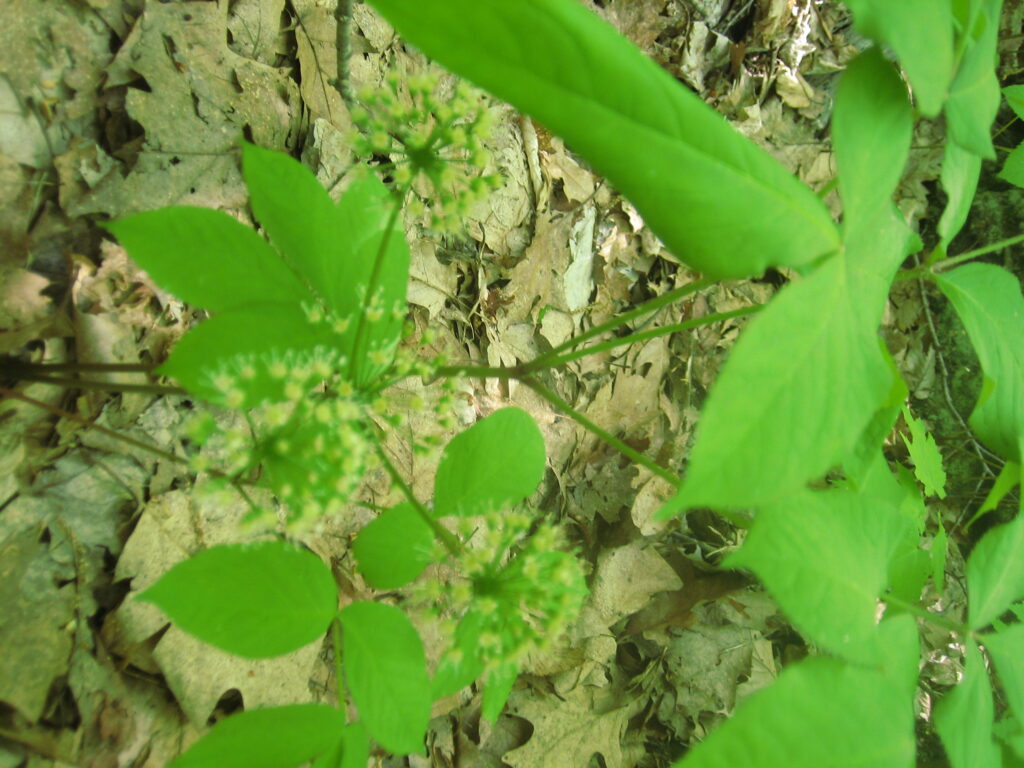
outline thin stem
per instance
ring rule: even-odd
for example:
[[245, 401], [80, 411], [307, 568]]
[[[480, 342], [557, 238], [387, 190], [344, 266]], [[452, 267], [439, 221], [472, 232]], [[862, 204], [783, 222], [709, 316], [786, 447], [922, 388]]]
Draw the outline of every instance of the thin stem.
[[73, 389], [88, 390], [121, 393], [144, 393], [160, 395], [188, 395], [187, 391], [181, 388], [146, 384], [126, 384], [94, 381], [69, 377], [61, 377], [41, 375], [29, 373], [17, 374], [18, 380], [47, 384]]
[[348, 76], [348, 64], [351, 54], [350, 30], [352, 15], [352, 0], [338, 0], [334, 15], [336, 23], [336, 71], [335, 86], [345, 102], [350, 108], [354, 103], [354, 98]]
[[[730, 319], [755, 313], [762, 309], [762, 305], [755, 305], [727, 312], [713, 314], [680, 323], [663, 326], [632, 334], [624, 337], [612, 339], [565, 354], [550, 360], [546, 363], [544, 367], [554, 368], [591, 354], [595, 354], [623, 346], [639, 342]], [[525, 364], [524, 369], [528, 372], [535, 370], [534, 362]]]
[[517, 367], [510, 368], [464, 365], [440, 366], [436, 371], [437, 376], [451, 377], [456, 376], [465, 376], [479, 378], [513, 379], [519, 377], [522, 373], [521, 368]]
[[46, 374], [50, 372], [133, 372], [149, 373], [159, 366], [155, 364], [139, 363], [135, 364], [129, 363], [33, 363], [14, 361], [0, 364], [0, 366], [5, 372], [9, 371], [16, 376], [21, 372]]
[[680, 478], [676, 475], [632, 448], [624, 442], [586, 418], [583, 414], [576, 410], [566, 401], [531, 377], [521, 377], [520, 382], [527, 386], [540, 396], [556, 407], [607, 444], [646, 468], [654, 474], [662, 478], [674, 486], [679, 486], [681, 482]]
[[76, 414], [71, 413], [57, 407], [5, 387], [0, 386], [0, 397], [17, 399], [43, 409], [59, 417], [69, 419], [84, 426], [141, 449], [166, 460], [182, 464], [188, 464], [188, 459], [173, 454], [154, 446], [124, 435], [92, 422]]
[[931, 266], [931, 272], [936, 273], [948, 270], [952, 267], [965, 261], [995, 252], [1024, 241], [1024, 233], [1016, 236], [999, 241], [993, 244], [969, 251], [959, 255], [941, 260]]
[[565, 342], [525, 365], [522, 371], [529, 373], [548, 367], [549, 360], [598, 336], [616, 329], [642, 316], [655, 311], [675, 301], [714, 283], [712, 279], [706, 278], [675, 289], [648, 301], [630, 311], [614, 317]]
[[336, 613], [331, 623], [331, 631], [333, 650], [337, 692], [337, 698], [339, 705], [339, 709], [342, 714], [343, 722], [347, 719], [342, 659], [342, 628], [339, 615]]
[[376, 452], [393, 482], [445, 547], [452, 556], [459, 556], [463, 550], [463, 545], [457, 538], [434, 518], [426, 508], [415, 496], [412, 490], [402, 477], [387, 455], [379, 441], [374, 441]]
[[971, 633], [968, 627], [957, 623], [943, 616], [930, 612], [918, 605], [906, 602], [892, 595], [887, 595], [882, 598], [885, 603], [945, 629], [965, 637]]
[[350, 380], [358, 385], [358, 375], [360, 363], [364, 355], [362, 347], [368, 324], [366, 312], [378, 287], [388, 248], [402, 208], [402, 202], [405, 196], [405, 189], [396, 199], [388, 219], [375, 259], [370, 277], [366, 287], [366, 292], [362, 309], [358, 317], [357, 326], [350, 371]]

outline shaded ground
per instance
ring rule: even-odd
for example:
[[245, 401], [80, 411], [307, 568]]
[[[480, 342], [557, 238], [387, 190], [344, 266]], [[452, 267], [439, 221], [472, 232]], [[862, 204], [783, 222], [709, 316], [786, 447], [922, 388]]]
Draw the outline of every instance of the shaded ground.
[[[235, 145], [238, 136], [301, 157], [335, 193], [351, 165], [348, 108], [328, 82], [337, 70], [332, 5], [314, 0], [240, 0], [213, 2], [7, 0], [0, 14], [0, 271], [0, 354], [30, 362], [155, 363], [195, 319], [195, 312], [154, 287], [99, 226], [107, 219], [175, 203], [223, 208], [250, 224]], [[328, 698], [334, 690], [328, 645], [315, 644], [283, 659], [256, 663], [228, 658], [165, 626], [158, 612], [125, 598], [201, 547], [237, 539], [241, 501], [207, 493], [177, 462], [115, 438], [120, 434], [180, 457], [184, 421], [201, 406], [186, 399], [139, 392], [114, 394], [13, 378], [4, 364], [0, 432], [0, 766], [163, 766], [214, 719], [239, 708]], [[438, 703], [429, 736], [430, 758], [374, 756], [375, 766], [665, 766], [806, 649], [762, 591], [711, 569], [738, 540], [738, 532], [709, 512], [666, 524], [651, 518], [670, 489], [614, 453], [524, 389], [491, 380], [463, 382], [459, 420], [465, 425], [509, 402], [531, 411], [545, 432], [550, 467], [537, 507], [567, 525], [591, 568], [592, 601], [560, 653], [534, 660], [495, 727], [479, 721], [479, 697], [472, 690]], [[439, 333], [429, 352], [496, 365], [522, 362], [624, 309], [695, 279], [645, 228], [635, 212], [542, 127], [495, 103], [494, 163], [507, 185], [474, 211], [462, 237], [439, 239], [410, 216], [412, 320]], [[817, 190], [833, 176], [827, 130], [834, 80], [859, 43], [840, 4], [787, 0], [587, 0], [594, 8]], [[739, 331], [739, 320], [577, 361], [547, 381], [589, 418], [646, 454], [679, 467], [705, 395]], [[947, 500], [933, 507], [951, 530], [984, 494], [993, 467], [962, 429], [977, 387], [968, 353], [942, 301], [909, 281], [894, 292], [884, 334], [910, 386], [912, 407], [931, 421], [954, 477]], [[389, 68], [405, 73], [427, 66], [367, 6], [356, 2], [351, 33], [351, 83], [376, 86]], [[935, 210], [941, 128], [922, 124], [899, 196], [900, 207], [926, 234]], [[662, 313], [659, 322], [673, 322], [767, 301], [786, 276], [778, 274], [761, 281], [722, 284]], [[331, 563], [347, 597], [370, 596], [347, 555], [349, 537], [374, 516], [370, 507], [358, 507], [306, 543]], [[1019, 190], [987, 189], [964, 250], [1017, 232], [1021, 218]], [[927, 693], [955, 683], [957, 664], [945, 636], [926, 636], [928, 658], [921, 698], [923, 757], [930, 755]], [[1007, 2], [1001, 74], [1007, 83], [1020, 81], [1021, 5]], [[398, 434], [388, 447], [422, 499], [429, 498], [433, 466], [414, 457]], [[370, 477], [362, 498], [380, 506], [396, 499], [384, 477]], [[948, 599], [962, 608], [962, 558], [952, 553]], [[106, 373], [90, 379], [117, 385], [146, 383], [137, 373]], [[428, 633], [428, 656], [441, 650]]]

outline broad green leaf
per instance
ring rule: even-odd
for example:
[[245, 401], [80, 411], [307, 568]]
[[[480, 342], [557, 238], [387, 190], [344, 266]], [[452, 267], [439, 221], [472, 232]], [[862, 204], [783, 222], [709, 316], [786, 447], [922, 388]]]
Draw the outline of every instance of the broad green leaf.
[[702, 273], [719, 278], [758, 275], [769, 265], [805, 266], [836, 250], [840, 242], [824, 203], [765, 152], [730, 127], [726, 121], [577, 0], [467, 0], [371, 0], [373, 4], [408, 41], [441, 64], [537, 119], [571, 146], [635, 205], [648, 225], [677, 256]]
[[940, 257], [944, 255], [951, 241], [961, 230], [967, 219], [976, 190], [981, 168], [981, 157], [952, 142], [947, 142], [945, 147], [942, 168], [940, 177], [943, 189], [947, 196], [947, 204], [941, 216], [937, 229], [941, 239], [937, 253]]
[[542, 479], [545, 467], [545, 449], [542, 435], [532, 417], [520, 408], [508, 407], [495, 412], [453, 438], [445, 448], [436, 474], [434, 508], [436, 516], [481, 514], [523, 501], [534, 492]]
[[982, 641], [993, 660], [1012, 712], [1019, 718], [1024, 718], [1024, 624], [1016, 624], [991, 634], [983, 635]]
[[345, 725], [341, 738], [329, 751], [325, 752], [313, 763], [312, 768], [366, 768], [370, 758], [370, 738], [363, 724], [359, 721]]
[[1000, 13], [1002, 0], [981, 0], [972, 7], [972, 17], [966, 30], [966, 47], [952, 84], [946, 106], [946, 124], [950, 139], [982, 159], [994, 159], [995, 155], [990, 136], [990, 128], [998, 110], [1000, 99], [1000, 87], [995, 71]]
[[[382, 183], [370, 174], [354, 181], [336, 205], [311, 172], [289, 156], [244, 143], [243, 148], [243, 174], [250, 193], [254, 214], [284, 258], [307, 279], [312, 289], [338, 318], [350, 321], [339, 348], [358, 367], [357, 384], [369, 383], [383, 366], [367, 361], [368, 351], [389, 350], [397, 343], [404, 318], [410, 254], [401, 226], [392, 216], [396, 203]], [[376, 299], [383, 314], [368, 324], [357, 356], [354, 348], [368, 286], [380, 255]]]
[[823, 768], [912, 768], [915, 754], [913, 691], [908, 692], [902, 680], [895, 680], [869, 668], [850, 666], [832, 658], [810, 658], [786, 669], [774, 683], [738, 706], [736, 713], [694, 749], [675, 768]]
[[998, 175], [1001, 178], [1019, 187], [1024, 187], [1024, 143], [1013, 149], [1006, 159], [1002, 169]]
[[[274, 363], [284, 363], [283, 372], [289, 373], [300, 365], [307, 367], [313, 359], [331, 355], [337, 356], [340, 337], [324, 324], [311, 324], [300, 305], [276, 303], [250, 306], [226, 311], [212, 317], [192, 329], [180, 340], [158, 372], [176, 379], [184, 388], [210, 402], [235, 407], [252, 407], [266, 401], [283, 401], [287, 377], [274, 373]], [[235, 399], [231, 394], [237, 389], [242, 397]]]
[[[872, 48], [856, 58], [842, 75], [837, 88], [832, 128], [840, 191], [844, 208], [844, 228], [872, 219], [879, 208], [891, 204], [891, 196], [902, 174], [910, 144], [913, 120], [905, 86], [891, 64], [885, 60], [877, 48]], [[912, 0], [913, 6], [923, 1], [930, 4], [934, 0]]]
[[373, 588], [385, 590], [397, 589], [417, 578], [432, 560], [434, 533], [411, 504], [404, 503], [383, 512], [360, 531], [353, 543], [353, 549], [359, 571]]
[[256, 232], [225, 213], [203, 208], [182, 206], [166, 208], [134, 215], [108, 224], [106, 228], [115, 235], [131, 257], [158, 285], [189, 304], [215, 312], [255, 303], [311, 301], [312, 295], [297, 276]]
[[744, 567], [753, 570], [801, 634], [832, 653], [855, 662], [870, 664], [879, 662], [881, 652], [876, 614], [879, 597], [886, 585], [890, 559], [899, 534], [911, 524], [897, 508], [878, 498], [845, 490], [802, 491], [786, 502], [761, 507], [742, 547], [726, 560], [727, 567]]
[[[864, 318], [866, 303], [882, 308], [875, 297], [851, 291], [851, 279], [844, 258], [831, 259], [807, 277], [789, 284], [754, 318], [739, 339], [707, 400], [682, 486], [665, 511], [697, 506], [726, 507], [754, 507], [777, 502], [847, 458], [891, 390], [891, 373], [879, 349], [875, 320]], [[785, 446], [784, 450], [767, 450], [768, 445]]]
[[346, 682], [361, 719], [370, 735], [386, 749], [397, 754], [423, 753], [427, 724], [430, 718], [431, 698], [423, 645], [417, 631], [402, 611], [392, 606], [374, 602], [355, 602], [344, 608], [339, 614], [343, 627], [343, 656]]
[[481, 717], [494, 724], [502, 711], [516, 681], [519, 673], [518, 664], [506, 662], [493, 669], [487, 677], [482, 699], [481, 710]]
[[180, 628], [209, 644], [233, 654], [247, 658], [266, 658], [287, 654], [316, 640], [324, 634], [336, 610], [337, 590], [331, 571], [315, 554], [279, 540], [211, 547], [174, 566], [137, 599], [157, 605]]
[[862, 34], [888, 46], [895, 52], [912, 86], [919, 110], [926, 116], [935, 117], [940, 111], [954, 72], [953, 18], [949, 0], [844, 0], [854, 15], [857, 29]]
[[945, 498], [946, 474], [942, 464], [942, 456], [934, 439], [928, 432], [925, 423], [914, 417], [908, 409], [903, 407], [903, 416], [911, 432], [911, 439], [902, 436], [913, 463], [915, 476], [924, 488], [926, 496], [936, 495], [941, 499]]
[[992, 739], [993, 719], [994, 715], [992, 692], [982, 656], [974, 642], [968, 639], [965, 644], [966, 661], [963, 679], [952, 691], [948, 692], [936, 706], [934, 716], [935, 728], [941, 738], [952, 768], [998, 768], [1001, 764], [999, 751]]
[[1024, 121], [1024, 85], [1015, 85], [1004, 88], [1002, 92], [1011, 108], [1018, 117]]
[[983, 388], [970, 419], [971, 426], [982, 441], [1006, 459], [1021, 462], [1021, 456], [1018, 442], [1024, 433], [1024, 299], [1018, 279], [1002, 268], [982, 263], [970, 263], [937, 276], [936, 283], [953, 305], [965, 328], [981, 364], [985, 378]]
[[334, 747], [341, 735], [345, 720], [342, 711], [326, 705], [309, 703], [246, 711], [229, 717], [219, 722], [188, 750], [170, 764], [170, 768], [290, 768], [303, 765]]
[[[879, 448], [890, 433], [900, 413], [903, 403], [908, 395], [908, 390], [892, 356], [885, 347], [884, 341], [879, 338], [879, 347], [890, 373], [891, 383], [889, 395], [867, 425], [851, 452], [841, 464], [848, 484], [854, 489], [861, 487], [879, 459]], [[886, 474], [890, 474], [886, 465], [885, 470]]]
[[439, 661], [432, 682], [432, 698], [440, 699], [450, 695], [469, 685], [483, 673], [484, 667], [479, 641], [482, 624], [482, 616], [478, 611], [470, 610], [460, 621], [456, 628], [452, 647]]
[[977, 511], [966, 525], [970, 526], [986, 513], [995, 509], [1006, 495], [1021, 482], [1021, 467], [1017, 462], [1007, 461], [1003, 465], [985, 499]]
[[1019, 514], [1012, 522], [993, 528], [984, 535], [973, 550], [967, 564], [967, 576], [969, 607], [969, 626], [973, 629], [984, 627], [999, 617], [1015, 601], [1024, 596], [1024, 514]]

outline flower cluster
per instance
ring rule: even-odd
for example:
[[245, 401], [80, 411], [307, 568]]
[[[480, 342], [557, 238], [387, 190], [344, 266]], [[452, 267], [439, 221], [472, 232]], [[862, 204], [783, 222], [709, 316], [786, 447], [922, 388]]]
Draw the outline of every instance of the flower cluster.
[[[455, 565], [459, 577], [451, 584], [429, 583], [423, 586], [436, 606], [444, 607], [452, 620], [474, 628], [475, 650], [486, 674], [520, 664], [527, 654], [547, 647], [568, 629], [578, 614], [587, 592], [581, 565], [574, 555], [561, 549], [564, 544], [559, 528], [542, 522], [533, 533], [528, 533], [535, 519], [523, 512], [495, 512], [476, 518], [459, 520], [459, 532], [466, 540], [467, 548]], [[460, 657], [468, 649], [455, 647], [449, 653]]]
[[430, 228], [439, 233], [457, 232], [462, 219], [472, 206], [504, 183], [500, 175], [483, 173], [491, 161], [485, 145], [492, 131], [492, 119], [481, 95], [463, 83], [458, 83], [446, 98], [442, 93], [440, 78], [435, 74], [417, 74], [404, 79], [398, 72], [390, 72], [382, 89], [364, 88], [356, 94], [360, 105], [352, 109], [352, 118], [359, 131], [352, 139], [355, 153], [364, 157], [383, 156], [395, 158], [392, 176], [399, 189], [413, 188], [420, 196], [416, 207], [430, 210]]

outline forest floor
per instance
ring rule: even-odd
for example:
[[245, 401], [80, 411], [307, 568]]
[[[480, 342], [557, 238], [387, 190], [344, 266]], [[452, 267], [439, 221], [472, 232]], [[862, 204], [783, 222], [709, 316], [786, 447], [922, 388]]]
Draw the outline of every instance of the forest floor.
[[[8, 362], [111, 364], [159, 363], [200, 314], [154, 286], [101, 226], [105, 221], [172, 204], [222, 209], [252, 224], [239, 165], [238, 137], [299, 157], [336, 194], [354, 163], [348, 105], [329, 82], [336, 70], [336, 27], [331, 0], [5, 0], [0, 19], [0, 455], [0, 768], [57, 766], [161, 768], [197, 738], [209, 723], [238, 709], [328, 699], [335, 685], [328, 640], [268, 662], [235, 659], [170, 628], [156, 609], [130, 599], [176, 562], [211, 544], [239, 540], [244, 503], [196, 491], [203, 484], [182, 465], [184, 424], [203, 404], [146, 390], [151, 381], [141, 373], [93, 373], [84, 384], [69, 370], [58, 385], [8, 376]], [[491, 768], [654, 768], [668, 765], [807, 648], [762, 589], [714, 567], [742, 534], [708, 510], [667, 522], [653, 516], [672, 490], [516, 384], [491, 379], [461, 383], [460, 428], [509, 403], [533, 414], [545, 435], [549, 470], [534, 505], [565, 526], [588, 566], [591, 596], [564, 658], [538, 660], [523, 673], [496, 725], [481, 721], [479, 693], [471, 688], [436, 705], [425, 757], [373, 756], [372, 766]], [[437, 339], [422, 352], [491, 365], [516, 365], [613, 315], [699, 277], [661, 246], [632, 207], [542, 126], [494, 101], [493, 168], [506, 183], [468, 216], [464, 234], [438, 237], [411, 215], [405, 225], [411, 249], [410, 316], [418, 332], [431, 327]], [[844, 7], [833, 0], [583, 0], [816, 191], [835, 174], [828, 129], [834, 80], [861, 44]], [[744, 322], [739, 319], [577, 360], [548, 383], [585, 416], [646, 455], [677, 466], [691, 439], [702, 403]], [[906, 280], [892, 294], [882, 333], [909, 386], [912, 408], [930, 422], [956, 482], [931, 511], [952, 530], [981, 499], [990, 471], [964, 425], [979, 383], [961, 373], [976, 366], [936, 291]], [[365, 4], [356, 2], [350, 29], [352, 87], [378, 86], [390, 70], [406, 77], [431, 66]], [[373, 595], [351, 565], [350, 537], [397, 497], [384, 476], [372, 475], [350, 513], [303, 542], [332, 565], [346, 599]], [[926, 239], [942, 202], [938, 184], [942, 127], [919, 123], [897, 205]], [[766, 302], [790, 276], [773, 270], [761, 280], [723, 282], [663, 311], [659, 321], [674, 322]], [[994, 182], [982, 189], [962, 251], [1017, 233], [1024, 216], [1024, 194]], [[935, 754], [928, 721], [929, 693], [956, 683], [959, 663], [945, 636], [927, 637], [919, 702], [922, 760]], [[1022, 3], [1006, 2], [1000, 75], [1004, 83], [1021, 81]], [[421, 460], [397, 433], [387, 446], [420, 499], [429, 499], [436, 459]], [[962, 603], [962, 556], [954, 545], [947, 568], [948, 601]], [[902, 441], [893, 439], [891, 459], [906, 459]], [[1004, 257], [1020, 271], [1021, 252]], [[428, 659], [441, 653], [426, 636]]]

